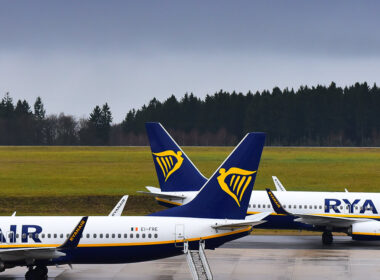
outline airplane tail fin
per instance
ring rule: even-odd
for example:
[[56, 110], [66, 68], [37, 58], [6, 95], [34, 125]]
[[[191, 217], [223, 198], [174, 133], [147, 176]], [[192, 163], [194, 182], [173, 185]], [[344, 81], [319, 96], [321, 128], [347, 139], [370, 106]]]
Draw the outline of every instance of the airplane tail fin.
[[179, 146], [160, 123], [150, 122], [145, 124], [149, 140], [155, 167], [161, 190], [169, 192], [194, 191], [198, 191], [204, 184], [207, 180], [195, 166]]
[[265, 133], [248, 133], [245, 137], [216, 171], [202, 188], [197, 196], [187, 204], [152, 214], [154, 216], [166, 216], [189, 217], [205, 218], [226, 219], [244, 219], [247, 211], [248, 205], [253, 188], [258, 169], [265, 140]]

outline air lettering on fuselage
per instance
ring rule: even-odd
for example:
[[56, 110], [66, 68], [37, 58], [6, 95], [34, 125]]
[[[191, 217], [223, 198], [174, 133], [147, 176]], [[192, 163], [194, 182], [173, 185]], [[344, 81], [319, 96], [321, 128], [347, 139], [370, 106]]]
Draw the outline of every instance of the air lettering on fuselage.
[[[30, 237], [33, 241], [37, 243], [41, 243], [41, 241], [38, 236], [42, 231], [42, 227], [41, 227], [37, 225], [22, 225], [21, 240], [22, 243], [28, 243]], [[10, 229], [8, 232], [4, 231], [0, 228], [0, 243], [14, 243], [16, 242], [16, 238], [17, 226], [15, 225], [10, 225]]]
[[354, 213], [355, 207], [359, 207], [360, 211], [358, 212], [363, 215], [366, 211], [370, 211], [374, 214], [378, 214], [378, 212], [372, 200], [369, 199], [365, 200], [363, 204], [359, 204], [361, 201], [361, 199], [356, 199], [351, 202], [347, 199], [325, 199], [325, 213], [330, 213], [330, 210], [332, 210], [332, 213], [341, 213], [340, 208], [340, 207], [347, 208], [348, 206], [348, 213]]

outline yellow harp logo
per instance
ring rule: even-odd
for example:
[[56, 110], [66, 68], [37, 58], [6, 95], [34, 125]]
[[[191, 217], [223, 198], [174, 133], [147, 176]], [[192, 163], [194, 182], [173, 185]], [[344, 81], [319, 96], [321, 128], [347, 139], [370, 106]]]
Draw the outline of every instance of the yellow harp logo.
[[183, 160], [181, 151], [174, 152], [173, 150], [168, 150], [158, 153], [152, 153], [155, 157], [156, 162], [157, 162], [161, 169], [166, 182], [167, 180], [175, 171], [179, 169], [182, 164]]
[[[246, 190], [252, 179], [252, 174], [256, 173], [256, 171], [249, 171], [234, 167], [231, 167], [227, 172], [223, 167], [219, 171], [220, 175], [217, 178], [219, 184], [221, 188], [235, 200], [240, 208], [240, 203]], [[230, 179], [226, 177], [231, 175]], [[226, 178], [227, 180], [229, 182], [226, 182]]]

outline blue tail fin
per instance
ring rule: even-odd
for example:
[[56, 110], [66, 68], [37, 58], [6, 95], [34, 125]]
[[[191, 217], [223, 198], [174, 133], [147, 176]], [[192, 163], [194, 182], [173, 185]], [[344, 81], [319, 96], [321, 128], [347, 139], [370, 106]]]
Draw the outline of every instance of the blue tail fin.
[[146, 123], [146, 128], [151, 148], [154, 163], [161, 190], [174, 192], [175, 191], [198, 191], [204, 184], [208, 180], [199, 171], [160, 123], [149, 122], [151, 123]]
[[249, 133], [222, 164], [202, 188], [197, 196], [187, 204], [177, 207], [164, 210], [150, 215], [158, 216], [195, 217], [201, 218], [232, 219], [244, 219], [247, 211], [248, 205], [253, 188], [258, 169], [265, 140], [265, 133]]

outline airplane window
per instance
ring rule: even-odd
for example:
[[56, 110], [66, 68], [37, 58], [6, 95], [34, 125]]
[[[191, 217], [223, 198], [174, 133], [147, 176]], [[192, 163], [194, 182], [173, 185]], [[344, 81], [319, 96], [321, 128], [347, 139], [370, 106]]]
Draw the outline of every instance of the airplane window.
[[268, 208], [270, 208], [270, 205], [268, 203]]
[[154, 238], [158, 238], [158, 235], [156, 234], [154, 234]]
[[62, 234], [60, 234], [60, 238], [64, 238], [64, 235]]
[[124, 238], [127, 238], [128, 236], [128, 234], [124, 234]]
[[[37, 239], [39, 238], [39, 234], [37, 232], [35, 235], [36, 240]], [[11, 236], [10, 237], [11, 239]]]
[[51, 234], [47, 234], [47, 238], [51, 238]]
[[267, 205], [263, 204], [262, 208], [265, 208], [266, 206]]
[[304, 208], [307, 209], [307, 205], [304, 205]]
[[41, 238], [45, 238], [45, 234], [41, 234]]
[[312, 209], [312, 205], [311, 206], [310, 204], [309, 209]]
[[152, 236], [149, 232], [148, 237], [149, 238], [153, 237]]
[[316, 206], [315, 204], [314, 209], [317, 209], [317, 205]]
[[133, 233], [131, 233], [130, 236], [130, 238], [133, 238]]
[[93, 234], [93, 238], [97, 238], [97, 234]]
[[31, 232], [29, 235], [29, 238], [32, 238], [33, 236], [33, 234]]
[[145, 238], [145, 234], [142, 234], [142, 238]]
[[12, 239], [11, 238], [13, 237], [13, 233], [11, 231], [8, 235], [8, 238]]
[[256, 208], [256, 204], [251, 205], [254, 207], [252, 208]]
[[293, 208], [296, 209], [297, 207], [295, 204]]
[[322, 209], [322, 206], [320, 204], [319, 209]]
[[103, 234], [101, 234], [100, 233], [99, 238], [103, 238]]
[[282, 206], [285, 208], [286, 208], [286, 205]]
[[112, 234], [112, 238], [115, 238], [115, 234]]
[[107, 238], [109, 238], [109, 234], [108, 233], [104, 236]]
[[17, 240], [19, 238], [19, 234], [17, 232], [16, 236]]
[[341, 211], [343, 208], [343, 206], [340, 206]]
[[251, 208], [251, 204], [249, 204], [249, 208]]
[[136, 238], [139, 238], [139, 234], [136, 234]]
[[118, 234], [118, 238], [121, 238], [123, 236], [120, 234]]
[[24, 234], [26, 233], [22, 234], [22, 238], [25, 239], [26, 238], [26, 234]]
[[86, 238], [90, 238], [90, 234], [86, 234]]
[[289, 209], [291, 209], [291, 205], [289, 205]]
[[299, 209], [302, 209], [302, 205], [299, 205]]
[[355, 209], [358, 210], [358, 206], [356, 206]]
[[54, 234], [54, 238], [57, 238], [57, 234]]
[[261, 208], [261, 206], [262, 205], [258, 204], [258, 208]]

